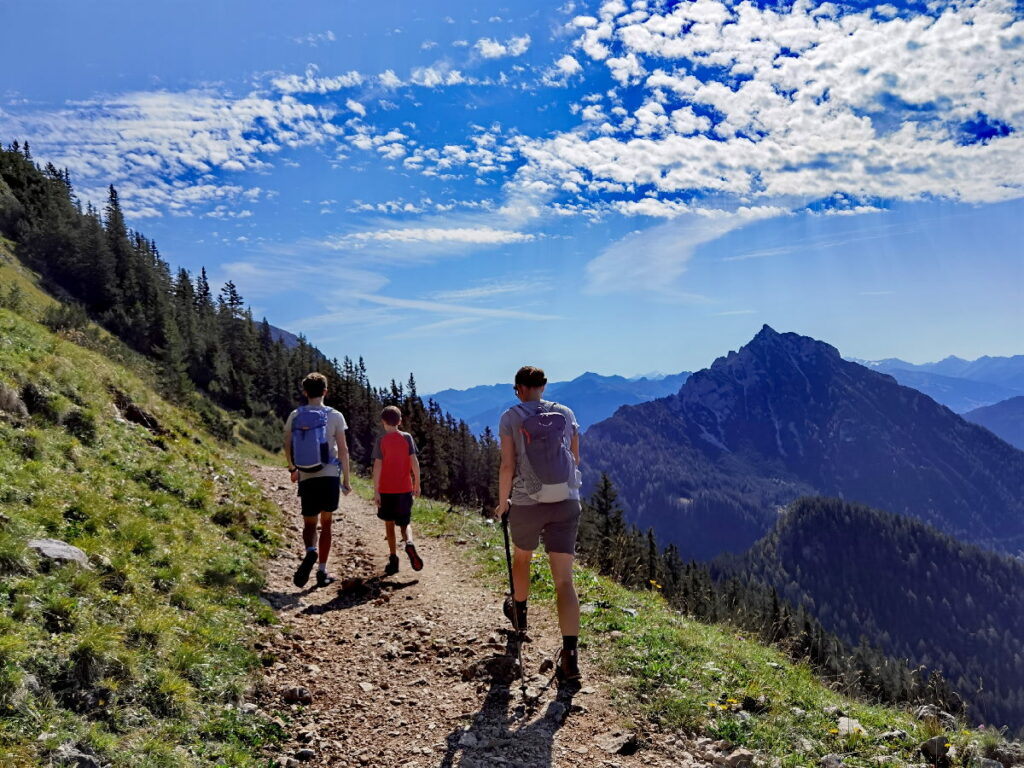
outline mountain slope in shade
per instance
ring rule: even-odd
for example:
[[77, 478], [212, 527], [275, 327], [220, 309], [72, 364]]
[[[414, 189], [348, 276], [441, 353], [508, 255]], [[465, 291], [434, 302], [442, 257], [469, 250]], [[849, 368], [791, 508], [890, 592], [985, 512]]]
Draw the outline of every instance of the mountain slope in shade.
[[1024, 451], [1024, 396], [1017, 396], [989, 406], [976, 409], [963, 414], [963, 418], [986, 428], [1010, 444]]
[[[587, 372], [570, 381], [548, 383], [544, 398], [558, 401], [572, 408], [580, 424], [584, 428], [611, 415], [622, 405], [633, 405], [677, 392], [690, 373], [684, 372], [655, 379], [646, 378], [628, 379], [621, 376], [608, 376]], [[486, 385], [463, 390], [445, 390], [430, 396], [445, 410], [457, 418], [465, 420], [473, 431], [478, 433], [487, 427], [496, 432], [501, 413], [516, 402], [511, 383]]]
[[831, 345], [791, 333], [779, 334], [766, 325], [749, 344], [690, 377], [677, 395], [624, 409], [587, 431], [584, 466], [589, 484], [606, 471], [621, 491], [620, 498], [632, 522], [654, 529], [664, 543], [673, 542], [688, 556], [708, 559], [724, 551], [741, 552], [767, 531], [779, 507], [807, 494], [836, 496], [919, 518], [963, 540], [1013, 552], [1024, 546], [1024, 454], [913, 389], [901, 386], [891, 377], [844, 360]]
[[1024, 562], [957, 541], [914, 519], [830, 499], [806, 498], [796, 501], [778, 520], [771, 532], [744, 556], [717, 564], [726, 572], [774, 586], [791, 604], [804, 606], [828, 628], [853, 646], [864, 636], [887, 653], [941, 671], [956, 690], [969, 699], [971, 719], [1016, 729], [1024, 725], [1024, 666], [1020, 662], [1020, 639], [1024, 634]]
[[899, 367], [887, 361], [877, 361], [877, 364], [865, 364], [874, 370], [889, 374], [901, 384], [918, 390], [957, 413], [963, 414], [968, 411], [1013, 397], [1018, 391], [998, 384], [938, 374], [917, 369]]

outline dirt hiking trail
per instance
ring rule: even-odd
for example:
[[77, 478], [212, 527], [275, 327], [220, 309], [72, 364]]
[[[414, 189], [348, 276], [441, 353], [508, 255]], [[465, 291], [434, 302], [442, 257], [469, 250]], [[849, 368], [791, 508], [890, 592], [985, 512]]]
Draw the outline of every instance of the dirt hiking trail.
[[[403, 552], [399, 574], [382, 578], [387, 552], [383, 528], [372, 505], [354, 494], [343, 498], [335, 518], [329, 568], [338, 581], [322, 589], [315, 588], [315, 577], [301, 590], [291, 580], [302, 552], [296, 491], [283, 470], [251, 464], [250, 470], [268, 496], [286, 512], [286, 538], [282, 550], [270, 559], [264, 596], [278, 614], [281, 624], [266, 631], [259, 644], [278, 658], [266, 671], [266, 686], [260, 705], [265, 712], [292, 712], [285, 729], [290, 741], [274, 757], [281, 765], [364, 766], [396, 768], [516, 766], [520, 768], [662, 766], [687, 765], [693, 758], [676, 739], [646, 736], [641, 750], [608, 700], [609, 682], [589, 666], [585, 651], [581, 652], [583, 679], [579, 685], [559, 689], [556, 681], [544, 689], [535, 708], [524, 708], [499, 597], [473, 576], [475, 568], [453, 543], [420, 535], [412, 519], [417, 547], [426, 567], [414, 573]], [[551, 610], [531, 604], [529, 629], [534, 642], [524, 645], [524, 662], [531, 694], [541, 690], [552, 674], [537, 674], [543, 660], [554, 658], [562, 640]], [[308, 689], [309, 704], [287, 704], [286, 700], [307, 695], [299, 687]]]

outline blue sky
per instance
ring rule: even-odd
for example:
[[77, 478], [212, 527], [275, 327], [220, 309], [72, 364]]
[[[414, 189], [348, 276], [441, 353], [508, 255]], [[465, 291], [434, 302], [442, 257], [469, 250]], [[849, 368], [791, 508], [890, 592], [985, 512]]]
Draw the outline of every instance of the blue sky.
[[423, 391], [505, 380], [525, 361], [542, 365], [558, 380], [589, 370], [625, 374], [700, 368], [749, 339], [763, 323], [825, 339], [848, 356], [915, 360], [1024, 353], [1024, 11], [1011, 1], [885, 4], [683, 2], [469, 3], [205, 2], [84, 4], [41, 0], [5, 8], [5, 43], [0, 52], [0, 140], [30, 139], [35, 157], [69, 167], [81, 197], [101, 201], [106, 183], [116, 183], [133, 225], [155, 239], [170, 263], [235, 281], [258, 315], [307, 337], [331, 355], [364, 356], [376, 382], [415, 372]]

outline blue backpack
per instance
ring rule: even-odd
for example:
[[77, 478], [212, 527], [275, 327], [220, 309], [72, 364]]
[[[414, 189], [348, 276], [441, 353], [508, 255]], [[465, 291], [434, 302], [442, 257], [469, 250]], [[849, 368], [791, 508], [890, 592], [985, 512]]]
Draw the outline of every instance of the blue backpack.
[[329, 414], [333, 409], [325, 407], [300, 406], [292, 422], [292, 457], [294, 465], [301, 471], [309, 473], [318, 472], [331, 462], [327, 431]]
[[526, 464], [539, 483], [541, 487], [528, 495], [534, 500], [541, 503], [551, 503], [565, 500], [571, 497], [573, 490], [579, 487], [579, 475], [574, 458], [564, 440], [567, 423], [565, 415], [551, 408], [553, 404], [542, 401], [539, 405], [539, 410], [535, 412], [523, 405], [518, 406], [524, 417], [520, 430], [523, 438]]

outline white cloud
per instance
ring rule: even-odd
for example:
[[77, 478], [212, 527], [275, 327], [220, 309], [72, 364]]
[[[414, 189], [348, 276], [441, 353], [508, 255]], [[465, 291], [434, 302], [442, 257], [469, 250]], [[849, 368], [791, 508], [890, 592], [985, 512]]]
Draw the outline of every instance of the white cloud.
[[223, 182], [219, 177], [222, 173], [262, 169], [272, 155], [287, 149], [317, 144], [336, 138], [341, 130], [333, 123], [334, 109], [301, 103], [290, 96], [267, 97], [255, 93], [235, 99], [213, 90], [178, 92], [139, 92], [72, 103], [63, 109], [2, 116], [5, 132], [31, 137], [35, 154], [71, 171], [81, 196], [98, 202], [105, 198], [105, 186], [112, 183], [118, 186], [126, 211], [133, 216], [153, 216], [165, 211], [183, 216], [211, 202], [258, 198], [261, 190]]
[[353, 70], [336, 76], [319, 76], [319, 67], [309, 64], [303, 76], [294, 74], [277, 76], [271, 79], [271, 86], [276, 90], [282, 93], [293, 94], [326, 94], [361, 85], [364, 81], [363, 75], [357, 71]]
[[437, 227], [412, 227], [359, 232], [324, 241], [325, 246], [335, 249], [343, 249], [349, 247], [356, 247], [372, 242], [387, 244], [436, 243], [475, 244], [493, 245], [528, 242], [537, 238], [534, 234], [498, 229], [488, 226], [451, 228]]
[[381, 86], [388, 89], [393, 89], [399, 87], [403, 84], [400, 78], [398, 78], [394, 71], [390, 69], [388, 69], [378, 75], [378, 80]]
[[690, 214], [645, 230], [632, 233], [605, 248], [599, 255], [587, 264], [585, 271], [585, 290], [590, 293], [605, 294], [620, 292], [644, 292], [682, 301], [697, 302], [707, 301], [704, 297], [679, 292], [675, 283], [684, 272], [699, 246], [766, 215], [777, 215], [777, 211], [756, 213], [741, 211], [710, 216]]
[[334, 42], [337, 38], [331, 29], [321, 33], [310, 33], [303, 36], [290, 38], [296, 43], [316, 47], [323, 43]]
[[352, 99], [346, 99], [346, 108], [362, 117], [365, 117], [367, 113], [364, 105]]
[[476, 42], [475, 48], [481, 57], [490, 59], [508, 56], [517, 57], [528, 51], [531, 41], [529, 33], [521, 36], [514, 36], [502, 43], [492, 38], [481, 38]]
[[582, 71], [582, 67], [576, 59], [570, 55], [565, 55], [556, 61], [555, 67], [566, 76], [571, 76]]
[[505, 318], [512, 319], [541, 320], [553, 320], [560, 319], [558, 316], [511, 309], [479, 307], [427, 300], [407, 299], [371, 294], [361, 294], [356, 297], [363, 301], [395, 308], [416, 310], [444, 315], [465, 315], [475, 317]]
[[492, 281], [470, 287], [434, 293], [431, 298], [437, 301], [450, 302], [473, 301], [501, 296], [551, 290], [551, 282], [537, 276], [532, 279], [519, 279], [500, 281]]

